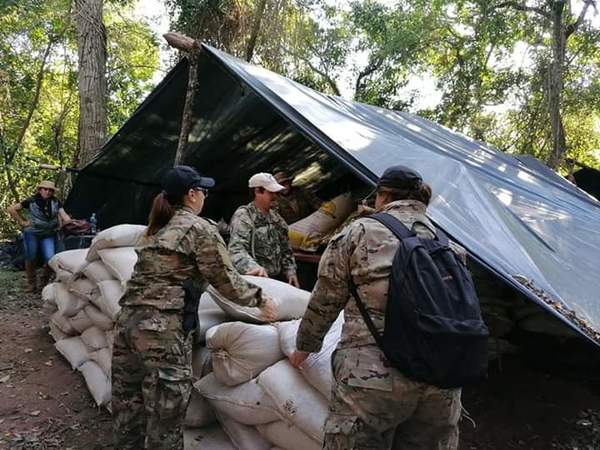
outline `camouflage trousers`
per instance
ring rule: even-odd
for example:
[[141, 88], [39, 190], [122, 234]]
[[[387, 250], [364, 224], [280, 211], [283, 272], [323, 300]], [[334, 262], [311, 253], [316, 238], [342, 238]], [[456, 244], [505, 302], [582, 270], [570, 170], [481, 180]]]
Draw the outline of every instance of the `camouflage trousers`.
[[[369, 355], [382, 354], [374, 345], [361, 348], [340, 349], [334, 353], [333, 362], [335, 378], [329, 415], [325, 425], [324, 450], [381, 450], [385, 449], [412, 450], [456, 450], [458, 446], [458, 422], [461, 412], [460, 389], [445, 390], [423, 383], [413, 381], [405, 377], [397, 369], [372, 364], [376, 359], [369, 360]], [[376, 374], [372, 387], [351, 385], [355, 379], [359, 385], [361, 380], [369, 379], [368, 375], [353, 378], [352, 374], [358, 370], [364, 373]]]
[[182, 311], [163, 311], [150, 307], [123, 307], [116, 324], [112, 364], [112, 408], [115, 449], [183, 449], [183, 423], [191, 392], [191, 353], [192, 347], [191, 336], [186, 337], [182, 328]]

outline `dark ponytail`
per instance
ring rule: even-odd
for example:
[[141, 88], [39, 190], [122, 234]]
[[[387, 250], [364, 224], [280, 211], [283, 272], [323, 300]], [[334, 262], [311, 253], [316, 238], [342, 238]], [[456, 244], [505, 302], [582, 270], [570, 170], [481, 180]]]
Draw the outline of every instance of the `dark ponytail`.
[[154, 235], [169, 222], [175, 213], [175, 209], [169, 200], [167, 194], [163, 191], [156, 196], [153, 201], [152, 208], [149, 215], [149, 221], [146, 235], [150, 237]]

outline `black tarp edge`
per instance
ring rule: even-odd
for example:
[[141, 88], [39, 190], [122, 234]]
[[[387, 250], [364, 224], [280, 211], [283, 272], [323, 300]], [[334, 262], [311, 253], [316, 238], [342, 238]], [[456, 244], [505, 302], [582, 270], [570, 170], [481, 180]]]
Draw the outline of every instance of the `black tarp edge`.
[[[375, 187], [378, 177], [354, 158], [342, 147], [327, 136], [317, 127], [294, 108], [288, 104], [262, 82], [256, 79], [247, 77], [240, 71], [225, 62], [214, 49], [206, 44], [202, 44], [202, 48], [215, 58], [224, 69], [243, 81], [254, 93], [267, 102], [289, 123], [314, 142], [340, 161], [362, 180]], [[513, 278], [499, 271], [478, 257], [474, 252], [467, 248], [470, 256], [488, 270], [541, 307], [559, 319], [570, 328], [574, 330], [591, 342], [600, 347], [600, 341], [542, 300], [534, 293]], [[453, 240], [460, 243], [460, 241], [451, 236]], [[446, 231], [436, 223], [435, 225]]]

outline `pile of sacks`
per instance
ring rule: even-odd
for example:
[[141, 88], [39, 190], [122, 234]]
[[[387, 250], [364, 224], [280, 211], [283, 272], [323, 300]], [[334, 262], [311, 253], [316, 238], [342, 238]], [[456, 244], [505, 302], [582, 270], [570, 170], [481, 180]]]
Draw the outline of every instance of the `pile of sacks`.
[[[343, 318], [338, 319], [327, 337], [321, 353], [311, 355], [299, 371], [289, 364], [286, 357], [294, 351], [297, 328], [309, 301], [310, 293], [273, 279], [245, 276], [248, 281], [261, 287], [277, 304], [277, 321], [266, 325], [258, 308], [242, 307], [224, 298], [210, 286], [200, 299], [198, 329], [195, 335], [193, 354], [194, 388], [186, 416], [186, 448], [195, 448], [214, 441], [214, 448], [263, 449], [320, 449], [332, 381], [330, 357], [340, 337]], [[89, 249], [68, 251], [57, 254], [50, 262], [58, 280], [43, 289], [44, 309], [49, 313], [50, 333], [56, 342], [55, 347], [84, 378], [92, 396], [98, 405], [110, 407], [111, 385], [110, 377], [114, 321], [120, 309], [118, 302], [124, 292], [137, 258], [134, 247], [146, 227], [134, 225], [121, 225], [99, 232]]]

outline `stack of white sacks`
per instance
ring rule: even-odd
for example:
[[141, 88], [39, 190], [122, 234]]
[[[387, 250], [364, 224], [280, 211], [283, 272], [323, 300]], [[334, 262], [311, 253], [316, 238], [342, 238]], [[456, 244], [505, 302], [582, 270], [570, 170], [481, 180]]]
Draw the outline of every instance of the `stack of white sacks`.
[[[264, 324], [258, 308], [241, 307], [222, 297], [211, 287], [202, 295], [199, 310], [199, 327], [194, 345], [193, 360], [194, 389], [186, 417], [186, 449], [215, 442], [210, 448], [235, 448], [248, 450], [295, 449], [309, 450], [321, 448], [324, 424], [328, 411], [328, 401], [333, 380], [330, 359], [340, 337], [343, 320], [341, 315], [327, 336], [321, 352], [310, 356], [300, 370], [293, 368], [286, 359], [294, 351], [298, 325], [308, 303], [310, 293], [272, 279], [244, 276], [249, 281], [259, 286], [274, 299], [278, 307], [277, 323]], [[133, 247], [146, 228], [135, 225], [120, 225], [100, 232], [89, 249], [67, 251], [56, 255], [49, 263], [57, 275], [57, 281], [45, 287], [43, 292], [44, 308], [50, 314], [50, 333], [56, 342], [56, 348], [69, 362], [73, 368], [81, 372], [96, 403], [108, 407], [111, 393], [110, 375], [114, 321], [119, 311], [118, 303], [131, 276], [137, 258]], [[223, 441], [221, 426], [230, 442]]]

